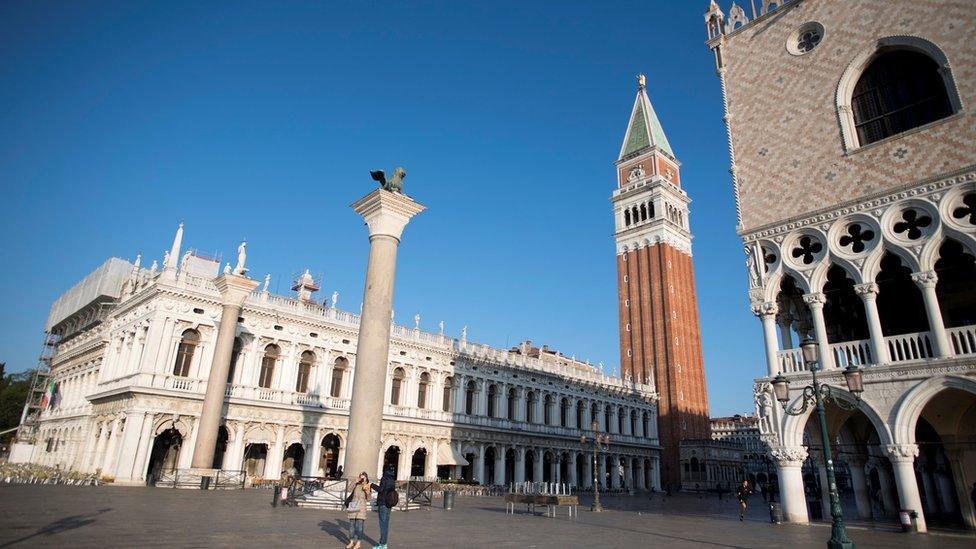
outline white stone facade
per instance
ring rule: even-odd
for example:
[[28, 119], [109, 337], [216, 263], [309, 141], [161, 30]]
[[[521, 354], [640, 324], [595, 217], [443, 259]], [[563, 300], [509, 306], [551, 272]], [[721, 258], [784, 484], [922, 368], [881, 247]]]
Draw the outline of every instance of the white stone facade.
[[[579, 437], [589, 434], [592, 420], [611, 435], [611, 444], [600, 476], [609, 486], [651, 490], [659, 487], [656, 397], [653, 387], [606, 376], [593, 366], [549, 351], [531, 353], [528, 345], [506, 351], [410, 327], [393, 325], [386, 387], [376, 387], [376, 398], [384, 399], [383, 456], [396, 462], [399, 478], [447, 476], [497, 485], [526, 480], [563, 482], [589, 488], [593, 476], [591, 455]], [[189, 467], [221, 310], [220, 296], [210, 277], [168, 268], [161, 273], [135, 266], [115, 302], [104, 307], [98, 322], [78, 323], [70, 316], [50, 329], [59, 337], [51, 372], [59, 387], [58, 403], [41, 414], [32, 462], [103, 473], [121, 483], [143, 483], [164, 469]], [[246, 471], [253, 478], [276, 479], [284, 468], [292, 465], [304, 475], [322, 476], [343, 462], [352, 380], [355, 374], [358, 316], [329, 305], [271, 294], [266, 286], [247, 297], [237, 328], [238, 341], [226, 395], [219, 468]]]
[[[842, 489], [845, 509], [863, 519], [891, 519], [900, 508], [918, 511], [920, 529], [926, 530], [926, 517], [976, 528], [969, 492], [976, 478], [976, 160], [972, 106], [976, 98], [976, 47], [957, 30], [973, 26], [976, 10], [971, 2], [797, 0], [763, 5], [753, 22], [736, 6], [727, 19], [714, 1], [705, 15], [709, 46], [714, 53], [726, 108], [734, 192], [740, 212], [739, 233], [744, 242], [751, 308], [761, 322], [768, 374], [756, 380], [754, 390], [761, 434], [772, 450], [786, 520], [805, 523], [809, 518], [802, 467], [818, 472], [822, 489], [827, 487], [819, 426], [811, 406], [802, 415], [787, 415], [772, 394], [770, 383], [777, 374], [790, 380], [789, 406], [798, 406], [812, 377], [798, 346], [807, 337], [818, 343], [821, 381], [855, 411], [828, 404], [827, 423], [836, 467], [849, 474], [850, 484]], [[914, 117], [913, 104], [899, 105], [899, 77], [884, 67], [896, 59], [914, 67], [907, 78], [944, 108], [935, 118]], [[850, 366], [863, 368], [864, 391], [859, 399], [848, 393], [842, 371]], [[865, 132], [874, 115], [887, 125], [881, 135]]]

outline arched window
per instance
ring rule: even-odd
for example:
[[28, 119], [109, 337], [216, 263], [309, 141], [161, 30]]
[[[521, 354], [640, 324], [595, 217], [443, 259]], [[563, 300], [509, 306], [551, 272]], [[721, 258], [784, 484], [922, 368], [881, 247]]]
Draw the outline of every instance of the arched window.
[[430, 374], [424, 371], [419, 378], [418, 389], [418, 394], [417, 407], [423, 409], [427, 407], [427, 401], [428, 389], [430, 381]]
[[239, 359], [242, 346], [242, 342], [239, 337], [235, 337], [231, 355], [229, 368], [228, 370], [227, 383], [233, 383], [233, 380], [236, 370], [237, 363]]
[[631, 219], [630, 210], [625, 208], [624, 215], [625, 226], [627, 226], [631, 225]]
[[569, 424], [569, 403], [567, 398], [562, 398], [560, 402], [560, 426], [565, 427]]
[[527, 395], [526, 421], [530, 423], [535, 423], [537, 420], [536, 415], [536, 411], [537, 397], [535, 392], [531, 391]]
[[405, 371], [401, 368], [396, 368], [393, 373], [390, 399], [390, 403], [394, 405], [399, 405], [403, 380], [405, 377]]
[[583, 402], [579, 401], [576, 407], [576, 427], [579, 429], [584, 429], [588, 427], [584, 425], [584, 414], [585, 406]]
[[496, 417], [496, 404], [497, 390], [496, 385], [492, 384], [488, 386], [487, 403], [487, 413], [488, 417]]
[[191, 366], [196, 347], [199, 345], [200, 335], [198, 331], [193, 329], [189, 329], [183, 332], [177, 353], [176, 361], [174, 366], [173, 375], [181, 377], [185, 377], [189, 376]]
[[465, 413], [471, 416], [474, 412], [475, 406], [475, 401], [474, 401], [476, 390], [476, 383], [473, 381], [469, 381], [467, 384], [465, 394]]
[[507, 401], [507, 419], [512, 420], [517, 420], [517, 413], [516, 409], [517, 403], [517, 393], [515, 388], [511, 388], [508, 390]]
[[271, 344], [265, 348], [264, 355], [262, 359], [259, 378], [259, 387], [266, 388], [270, 388], [273, 380], [273, 376], [277, 360], [280, 356], [280, 349], [277, 345]]
[[645, 204], [641, 204], [640, 207], [640, 220], [642, 221], [646, 221], [647, 219], [647, 209]]
[[862, 146], [951, 115], [952, 107], [938, 63], [927, 55], [917, 51], [898, 49], [884, 52], [877, 56], [861, 75], [854, 88], [851, 103], [858, 140]]
[[309, 351], [305, 351], [301, 355], [298, 367], [298, 372], [296, 382], [296, 392], [305, 393], [308, 391], [308, 385], [311, 378], [312, 369], [315, 361], [315, 356], [313, 352]]
[[617, 413], [617, 433], [624, 433], [624, 425], [625, 413], [623, 408], [618, 408]]
[[553, 399], [551, 395], [546, 395], [544, 399], [544, 425], [553, 425], [552, 417]]
[[453, 392], [454, 390], [453, 377], [447, 377], [444, 381], [443, 389], [442, 410], [446, 412], [451, 412], [453, 409]]
[[630, 431], [632, 435], [636, 435], [638, 431], [637, 426], [637, 411], [632, 411], [630, 415], [631, 431]]
[[330, 389], [330, 396], [337, 398], [341, 397], [344, 374], [348, 366], [348, 360], [343, 357], [338, 357], [335, 361], [333, 366]]

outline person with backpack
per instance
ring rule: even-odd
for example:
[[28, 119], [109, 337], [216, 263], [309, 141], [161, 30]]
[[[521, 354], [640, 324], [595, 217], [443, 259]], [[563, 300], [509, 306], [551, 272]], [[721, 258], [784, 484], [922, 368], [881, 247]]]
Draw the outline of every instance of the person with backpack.
[[393, 467], [388, 467], [384, 470], [379, 484], [372, 484], [371, 487], [377, 491], [377, 500], [378, 520], [380, 532], [379, 544], [373, 549], [387, 549], [387, 544], [391, 509], [398, 504], [399, 496], [396, 489], [395, 478], [395, 472]]
[[366, 518], [366, 514], [370, 503], [371, 486], [367, 472], [362, 472], [357, 479], [357, 481], [345, 502], [349, 521], [349, 541], [345, 549], [360, 549], [362, 540], [365, 536], [364, 531], [364, 523]]

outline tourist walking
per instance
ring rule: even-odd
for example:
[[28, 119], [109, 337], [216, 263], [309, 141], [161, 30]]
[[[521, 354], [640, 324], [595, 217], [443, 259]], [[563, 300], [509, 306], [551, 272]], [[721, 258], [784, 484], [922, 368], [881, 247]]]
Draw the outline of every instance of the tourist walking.
[[362, 472], [358, 477], [356, 482], [346, 500], [347, 517], [349, 521], [349, 542], [346, 546], [346, 549], [360, 549], [362, 540], [365, 536], [364, 531], [364, 525], [368, 508], [370, 501], [371, 487], [369, 478], [366, 472]]
[[740, 521], [744, 521], [744, 515], [747, 508], [747, 501], [751, 491], [748, 480], [743, 480], [741, 484], [736, 489], [736, 494], [739, 505], [739, 517]]
[[388, 536], [391, 510], [398, 502], [399, 497], [396, 490], [395, 477], [395, 471], [393, 467], [388, 467], [384, 470], [379, 484], [372, 484], [371, 487], [377, 491], [377, 500], [378, 520], [380, 532], [379, 544], [373, 549], [387, 549]]

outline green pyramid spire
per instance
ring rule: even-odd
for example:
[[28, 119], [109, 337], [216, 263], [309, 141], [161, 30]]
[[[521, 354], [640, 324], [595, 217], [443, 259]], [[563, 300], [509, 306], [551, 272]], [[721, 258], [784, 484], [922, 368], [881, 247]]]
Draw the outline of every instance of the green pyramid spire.
[[639, 87], [625, 141], [620, 156], [622, 158], [645, 148], [655, 146], [674, 159], [674, 155], [663, 129], [646, 93], [643, 77], [638, 77]]

